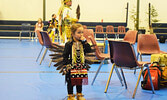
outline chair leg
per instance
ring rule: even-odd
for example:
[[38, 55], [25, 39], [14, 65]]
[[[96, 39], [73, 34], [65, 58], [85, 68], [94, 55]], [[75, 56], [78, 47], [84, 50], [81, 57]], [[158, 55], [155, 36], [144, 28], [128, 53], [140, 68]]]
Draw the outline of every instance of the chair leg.
[[50, 67], [53, 60], [54, 59], [51, 59], [48, 67]]
[[19, 41], [21, 41], [21, 31], [19, 34]]
[[40, 56], [44, 46], [42, 46], [42, 47], [39, 54], [38, 55], [37, 60], [36, 58], [36, 63], [38, 61], [39, 57]]
[[143, 66], [142, 66], [140, 71], [136, 85], [136, 86], [134, 90], [132, 98], [134, 99], [136, 94], [137, 89], [140, 81], [142, 72], [143, 70]]
[[135, 55], [136, 55], [135, 49], [133, 44], [131, 44], [133, 48]]
[[31, 39], [33, 42], [36, 37], [35, 33], [36, 34], [35, 32], [32, 32]]
[[105, 34], [105, 38], [109, 39], [108, 38], [108, 34]]
[[123, 81], [121, 76], [116, 66], [115, 69], [115, 70], [118, 77], [122, 86], [123, 86], [125, 85], [121, 82]]
[[31, 32], [29, 32], [29, 40], [31, 40]]
[[136, 74], [136, 67], [134, 70], [134, 74]]
[[103, 63], [105, 59], [104, 58], [101, 62], [99, 67], [98, 70], [97, 70], [92, 82], [91, 85], [93, 85], [96, 78], [100, 70]]
[[119, 34], [115, 34], [117, 35], [117, 38], [115, 39], [119, 39]]
[[104, 93], [107, 93], [108, 88], [110, 81], [113, 71], [113, 70], [115, 66], [115, 62], [112, 66], [108, 80], [106, 86]]
[[142, 61], [142, 54], [138, 54], [140, 55], [140, 61]]
[[137, 61], [139, 57], [139, 53], [137, 53]]
[[[138, 60], [139, 54], [138, 52], [137, 56], [137, 60]], [[136, 69], [135, 67], [134, 74], [136, 74]]]
[[149, 77], [152, 89], [152, 93], [154, 94], [155, 93], [154, 88], [152, 81], [151, 74], [150, 73], [149, 66], [147, 64], [145, 65], [147, 68]]
[[41, 59], [40, 64], [40, 66], [47, 52], [48, 48], [46, 48]]
[[125, 87], [127, 90], [127, 84], [125, 78], [122, 67], [121, 69], [121, 73], [124, 81]]
[[94, 33], [95, 39], [96, 41], [96, 33]]

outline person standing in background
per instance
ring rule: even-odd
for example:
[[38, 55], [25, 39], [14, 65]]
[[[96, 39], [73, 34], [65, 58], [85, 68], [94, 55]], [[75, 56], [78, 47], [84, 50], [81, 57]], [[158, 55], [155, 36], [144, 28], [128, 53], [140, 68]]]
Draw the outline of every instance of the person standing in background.
[[58, 20], [55, 18], [57, 18], [56, 14], [52, 14], [52, 18], [48, 23], [48, 29], [47, 30], [51, 39], [52, 39], [52, 42], [55, 42], [55, 36], [57, 35], [58, 37], [58, 28], [57, 30], [58, 26]]
[[37, 30], [42, 31], [43, 31], [44, 24], [41, 18], [39, 18], [37, 23], [35, 25], [35, 38], [37, 42]]
[[59, 31], [61, 39], [62, 44], [63, 43], [65, 43], [70, 40], [71, 40], [71, 31], [70, 29], [72, 24], [78, 22], [78, 19], [73, 17], [72, 14], [72, 9], [70, 8], [72, 5], [72, 0], [63, 0], [62, 3], [63, 6], [60, 7], [59, 12]]

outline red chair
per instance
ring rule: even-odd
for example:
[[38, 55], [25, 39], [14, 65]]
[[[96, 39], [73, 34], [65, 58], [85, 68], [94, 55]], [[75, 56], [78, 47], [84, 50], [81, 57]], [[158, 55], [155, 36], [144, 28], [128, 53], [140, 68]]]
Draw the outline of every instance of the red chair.
[[128, 30], [125, 35], [123, 41], [129, 42], [129, 43], [134, 45], [136, 43], [137, 31], [129, 30]]
[[[104, 36], [103, 26], [101, 25], [96, 25], [95, 30], [95, 41], [96, 39], [96, 34], [103, 34]], [[104, 38], [103, 39], [104, 41]]]
[[135, 55], [134, 51], [130, 43], [129, 42], [113, 41], [109, 41], [109, 46], [112, 46], [113, 50], [112, 53], [113, 51], [113, 58], [110, 59], [113, 60], [114, 64], [112, 66], [109, 77], [107, 82], [106, 87], [104, 92], [106, 93], [107, 92], [110, 81], [113, 71], [113, 69], [118, 67], [119, 68], [121, 69], [121, 73], [124, 81], [125, 87], [127, 90], [127, 86], [123, 71], [123, 69], [128, 69], [132, 70], [137, 68], [141, 69], [139, 74], [135, 89], [134, 90], [132, 98], [135, 98], [135, 96], [137, 89], [141, 76], [142, 72], [144, 67], [147, 67], [150, 81], [151, 82], [152, 92], [155, 93], [154, 90], [154, 89], [151, 77], [149, 68], [148, 64], [151, 64], [148, 62], [138, 62]]
[[83, 31], [83, 35], [86, 39], [88, 43], [91, 43], [91, 39], [90, 41], [89, 36], [93, 37], [94, 39], [94, 36], [93, 29], [84, 29]]
[[[111, 25], [107, 25], [106, 28], [106, 38], [108, 38], [108, 34], [114, 34], [116, 38], [116, 35], [114, 31], [114, 27]], [[114, 39], [115, 39], [115, 38], [114, 37]]]
[[134, 45], [136, 43], [137, 31], [133, 30], [128, 30], [125, 35], [123, 41], [129, 42], [133, 47], [133, 48], [135, 52]]
[[[44, 32], [40, 32], [42, 35], [43, 40], [43, 44], [46, 48], [42, 57], [40, 63], [41, 64], [49, 48], [50, 49], [57, 48], [58, 42], [52, 43], [52, 42], [48, 34], [49, 33]], [[50, 67], [52, 61], [52, 59], [49, 64]], [[55, 45], [56, 45], [56, 46], [55, 47]]]
[[[103, 63], [104, 63], [105, 60], [109, 60], [110, 56], [109, 52], [108, 54], [101, 53], [94, 38], [90, 36], [89, 37], [90, 39], [95, 48], [95, 54], [97, 58], [97, 59], [101, 61], [100, 64], [101, 65], [97, 68], [99, 69], [97, 70], [92, 82], [91, 85], [93, 85], [98, 74], [101, 68]], [[122, 83], [122, 79], [117, 69], [116, 70], [117, 74], [122, 85], [124, 85]]]
[[38, 61], [39, 57], [40, 56], [42, 51], [44, 47], [43, 44], [43, 40], [41, 34], [39, 30], [37, 30], [37, 35], [39, 43], [43, 46], [42, 47], [40, 51], [40, 52], [37, 57], [36, 62]]
[[160, 50], [159, 44], [157, 39], [156, 35], [152, 34], [139, 34], [138, 37], [137, 52], [138, 52], [137, 59], [140, 54], [140, 59], [142, 62], [142, 55], [148, 55], [160, 53], [167, 53], [165, 52]]
[[115, 38], [119, 39], [119, 34], [125, 34], [126, 33], [125, 26], [118, 26], [117, 35], [117, 37]]

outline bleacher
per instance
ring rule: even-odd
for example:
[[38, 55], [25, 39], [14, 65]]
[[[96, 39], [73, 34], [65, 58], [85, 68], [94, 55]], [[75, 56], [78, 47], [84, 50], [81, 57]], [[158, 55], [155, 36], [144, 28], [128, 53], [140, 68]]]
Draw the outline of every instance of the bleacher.
[[[19, 21], [5, 20], [0, 20], [0, 37], [18, 37], [19, 35], [20, 30], [21, 32], [21, 24], [24, 23], [30, 23], [31, 24], [31, 28], [30, 29], [32, 33], [34, 31], [34, 27], [37, 21]], [[45, 27], [44, 25], [44, 30], [46, 30], [47, 21], [45, 22], [44, 20]], [[26, 34], [23, 34], [23, 37], [27, 37], [30, 35]]]
[[[6, 20], [0, 20], [0, 37], [18, 37], [19, 35], [20, 30], [21, 32], [21, 24], [24, 23], [29, 23], [31, 24], [31, 28], [30, 29], [32, 33], [34, 31], [34, 27], [37, 21], [22, 21]], [[126, 27], [126, 31], [130, 29], [128, 28], [127, 27], [127, 23], [123, 22], [102, 22], [104, 23], [98, 22], [78, 22], [82, 24], [82, 25], [86, 25], [88, 29], [93, 29], [95, 32], [95, 26], [98, 25], [102, 25], [104, 28], [104, 33], [106, 30], [106, 26], [109, 25], [113, 25], [114, 27], [114, 31], [117, 32], [117, 27], [120, 26], [124, 26]], [[44, 31], [46, 31], [48, 21], [44, 21]], [[99, 34], [98, 33], [97, 37], [103, 38], [103, 35]], [[23, 34], [23, 37], [27, 37], [30, 35], [28, 34]], [[115, 36], [113, 35], [109, 35], [107, 36], [112, 38]], [[120, 38], [122, 38], [125, 36], [122, 34], [121, 33]]]
[[160, 36], [165, 36], [163, 37], [167, 38], [167, 23], [152, 23], [153, 31], [157, 36], [158, 39]]

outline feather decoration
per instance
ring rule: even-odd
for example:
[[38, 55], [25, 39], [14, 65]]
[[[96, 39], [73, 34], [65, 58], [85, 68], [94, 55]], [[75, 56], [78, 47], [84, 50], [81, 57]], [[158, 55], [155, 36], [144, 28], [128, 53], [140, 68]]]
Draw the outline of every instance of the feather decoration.
[[52, 44], [54, 45], [61, 49], [64, 49], [64, 47], [59, 45], [55, 43]]
[[60, 70], [64, 65], [62, 64], [58, 66], [56, 70]]
[[53, 54], [49, 54], [49, 56], [59, 56], [63, 54], [61, 53], [57, 53]]
[[80, 8], [79, 3], [76, 10], [77, 19], [80, 19]]
[[61, 61], [57, 62], [54, 66], [56, 67], [64, 63], [62, 62], [64, 61]]
[[60, 50], [64, 51], [64, 48], [53, 48], [51, 49], [49, 50]]
[[49, 49], [50, 51], [57, 52], [63, 52], [65, 50], [59, 49]]
[[57, 59], [63, 57], [63, 55], [58, 55], [60, 56], [54, 56], [50, 58], [52, 59]]
[[58, 59], [53, 59], [52, 62], [59, 62], [63, 60], [63, 57], [62, 57]]

